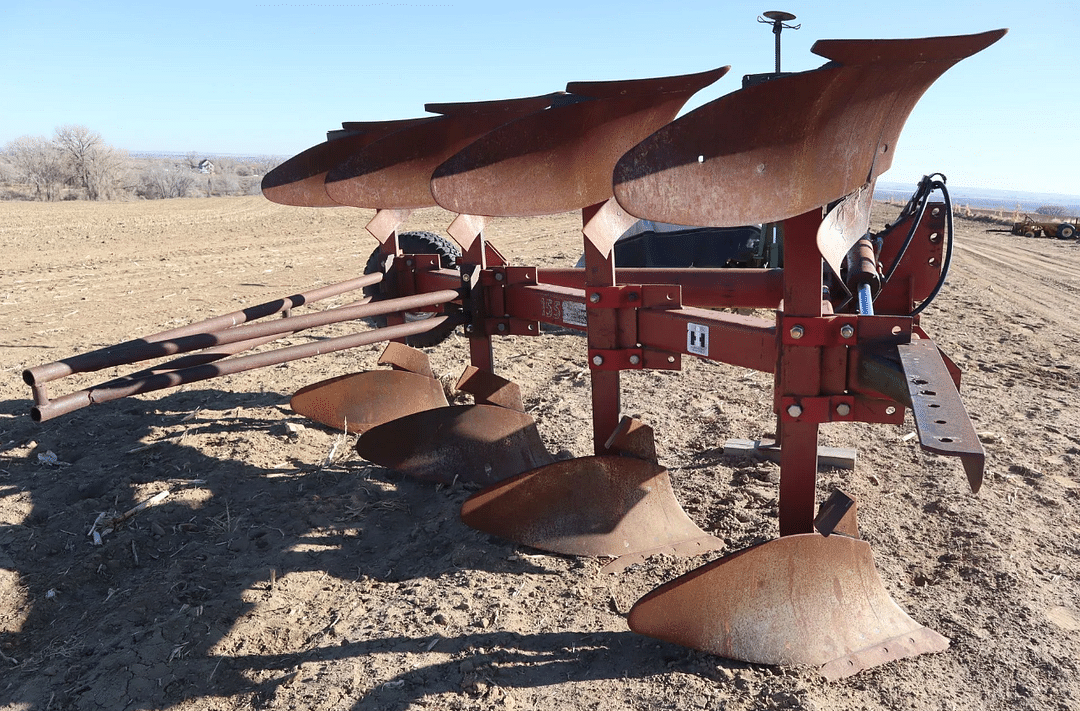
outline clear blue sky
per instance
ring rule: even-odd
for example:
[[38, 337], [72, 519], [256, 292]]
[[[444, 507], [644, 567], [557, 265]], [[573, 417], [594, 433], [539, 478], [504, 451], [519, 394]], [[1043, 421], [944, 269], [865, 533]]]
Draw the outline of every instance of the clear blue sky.
[[320, 141], [343, 120], [382, 120], [423, 115], [423, 103], [495, 99], [548, 93], [573, 80], [623, 79], [688, 73], [731, 63], [732, 73], [698, 96], [690, 107], [737, 89], [741, 75], [773, 70], [773, 43], [769, 28], [754, 21], [761, 11], [780, 8], [796, 14], [803, 29], [784, 32], [784, 70], [809, 70], [825, 62], [808, 49], [819, 38], [898, 38], [970, 33], [1005, 27], [1012, 31], [999, 43], [952, 68], [923, 98], [905, 127], [887, 181], [908, 183], [929, 172], [944, 171], [952, 185], [1079, 194], [1080, 46], [1077, 42], [1080, 2], [907, 0], [892, 2], [729, 1], [609, 2], [434, 0], [430, 3], [282, 3], [233, 0], [135, 3], [2, 0], [0, 16], [0, 146], [21, 135], [50, 135], [59, 124], [81, 124], [100, 132], [111, 145], [135, 151], [292, 155]]

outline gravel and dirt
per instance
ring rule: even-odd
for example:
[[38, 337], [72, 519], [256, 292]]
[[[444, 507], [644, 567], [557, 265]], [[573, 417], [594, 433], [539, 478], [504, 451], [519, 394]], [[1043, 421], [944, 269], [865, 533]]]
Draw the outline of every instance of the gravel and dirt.
[[[965, 372], [962, 394], [989, 455], [986, 484], [972, 495], [958, 462], [920, 452], [911, 426], [828, 425], [822, 443], [859, 450], [855, 470], [822, 469], [818, 498], [839, 486], [859, 499], [860, 526], [889, 593], [911, 616], [953, 640], [947, 651], [894, 662], [830, 684], [813, 669], [749, 666], [630, 633], [624, 615], [640, 595], [719, 554], [687, 559], [658, 556], [614, 576], [600, 570], [603, 561], [548, 555], [475, 532], [457, 519], [468, 489], [413, 481], [359, 459], [349, 438], [293, 414], [287, 400], [302, 385], [375, 366], [381, 346], [366, 347], [99, 405], [35, 425], [21, 369], [358, 275], [375, 243], [362, 229], [367, 210], [285, 208], [254, 197], [119, 203], [0, 203], [0, 640], [0, 707], [7, 709], [557, 709], [1039, 709], [1080, 709], [1080, 242], [1019, 238], [961, 218], [951, 278], [922, 323]], [[771, 376], [685, 357], [683, 371], [626, 373], [623, 409], [652, 425], [680, 502], [691, 518], [732, 551], [777, 536], [777, 466], [722, 454], [726, 438], [759, 438], [772, 432]], [[495, 343], [498, 372], [517, 382], [550, 452], [590, 453], [588, 375], [581, 336], [546, 331], [539, 338], [508, 338]], [[494, 221], [486, 234], [515, 264], [570, 266], [582, 251], [578, 216]], [[463, 337], [427, 350], [438, 375], [461, 373], [468, 353]], [[100, 515], [115, 516], [166, 490], [169, 496], [134, 515], [95, 545], [88, 532]], [[436, 209], [416, 212], [405, 228], [443, 231], [451, 216]], [[109, 371], [55, 383], [58, 394], [113, 377]], [[313, 337], [346, 334], [366, 326], [347, 323], [315, 332]], [[880, 226], [897, 208], [878, 204], [874, 221]]]

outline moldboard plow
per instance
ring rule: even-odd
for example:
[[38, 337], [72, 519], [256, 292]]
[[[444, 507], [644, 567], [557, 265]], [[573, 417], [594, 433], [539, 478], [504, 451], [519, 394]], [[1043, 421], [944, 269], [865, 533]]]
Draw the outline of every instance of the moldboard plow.
[[[359, 434], [357, 449], [366, 459], [425, 480], [470, 482], [484, 486], [465, 502], [460, 516], [474, 528], [539, 549], [570, 555], [612, 557], [611, 572], [656, 553], [700, 554], [724, 547], [684, 514], [657, 453], [651, 426], [622, 414], [620, 372], [638, 369], [678, 370], [685, 354], [774, 374], [773, 406], [780, 463], [779, 538], [722, 556], [644, 596], [628, 614], [632, 630], [707, 652], [756, 663], [817, 665], [831, 679], [898, 658], [945, 649], [949, 640], [915, 622], [891, 600], [878, 576], [869, 545], [859, 538], [854, 502], [838, 491], [817, 507], [818, 431], [823, 422], [866, 422], [899, 425], [910, 408], [923, 448], [960, 459], [973, 492], [981, 485], [985, 456], [958, 395], [959, 372], [922, 329], [919, 315], [940, 290], [952, 253], [951, 214], [943, 179], [925, 178], [898, 220], [879, 234], [868, 232], [874, 182], [891, 164], [901, 127], [920, 96], [948, 67], [999, 40], [1004, 32], [908, 40], [819, 40], [812, 51], [830, 61], [813, 71], [756, 76], [743, 87], [676, 119], [691, 95], [724, 77], [728, 68], [660, 79], [569, 83], [565, 92], [507, 101], [426, 106], [433, 116], [402, 121], [350, 123], [265, 176], [263, 192], [271, 201], [300, 206], [351, 206], [377, 210], [365, 228], [380, 242], [363, 277], [24, 371], [40, 421], [107, 400], [366, 344], [389, 341], [381, 361], [390, 368], [340, 376], [300, 389], [291, 400], [294, 410], [323, 424]], [[491, 339], [504, 335], [539, 335], [542, 323], [583, 332], [591, 385], [593, 456], [557, 461], [547, 452], [515, 384], [496, 375]], [[758, 268], [621, 268], [614, 244], [638, 219], [702, 228], [765, 226], [782, 241], [783, 260]], [[483, 233], [487, 220], [580, 211], [585, 268], [543, 269], [509, 264]], [[469, 342], [469, 363], [457, 385], [474, 403], [451, 406], [420, 347], [437, 343], [460, 326]], [[313, 343], [241, 356], [242, 351], [321, 324], [378, 318], [379, 327]], [[87, 390], [50, 398], [46, 384], [68, 374], [180, 356]], [[429, 233], [397, 232], [412, 210], [438, 205], [458, 215], [446, 229], [454, 243]], [[363, 290], [356, 303], [303, 316], [292, 311], [318, 299]], [[771, 309], [772, 319], [741, 315], [733, 309]]]

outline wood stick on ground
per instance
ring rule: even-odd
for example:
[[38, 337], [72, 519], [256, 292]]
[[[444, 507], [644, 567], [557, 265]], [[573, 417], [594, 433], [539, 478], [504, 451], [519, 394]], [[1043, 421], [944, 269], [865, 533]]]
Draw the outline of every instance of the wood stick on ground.
[[115, 528], [115, 526], [130, 518], [141, 511], [163, 500], [171, 494], [168, 490], [165, 490], [142, 502], [120, 515], [110, 520], [105, 524], [107, 528]]

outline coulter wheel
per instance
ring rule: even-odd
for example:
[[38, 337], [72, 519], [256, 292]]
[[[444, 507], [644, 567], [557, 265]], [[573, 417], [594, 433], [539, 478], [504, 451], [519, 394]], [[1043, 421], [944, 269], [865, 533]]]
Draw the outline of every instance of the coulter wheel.
[[[427, 231], [411, 231], [398, 234], [398, 241], [401, 251], [406, 254], [439, 254], [441, 266], [450, 269], [455, 267], [457, 258], [461, 256], [460, 250], [453, 243], [434, 233]], [[451, 329], [439, 329], [425, 333], [408, 337], [407, 342], [411, 347], [425, 347], [438, 345], [452, 333]], [[384, 256], [377, 247], [368, 258], [364, 273], [369, 274], [382, 271]], [[363, 293], [374, 301], [387, 298], [381, 289], [381, 285], [377, 284], [365, 288]], [[404, 316], [407, 323], [430, 318], [433, 314], [427, 312], [406, 312]], [[377, 327], [386, 327], [386, 316], [375, 316], [368, 321]]]

